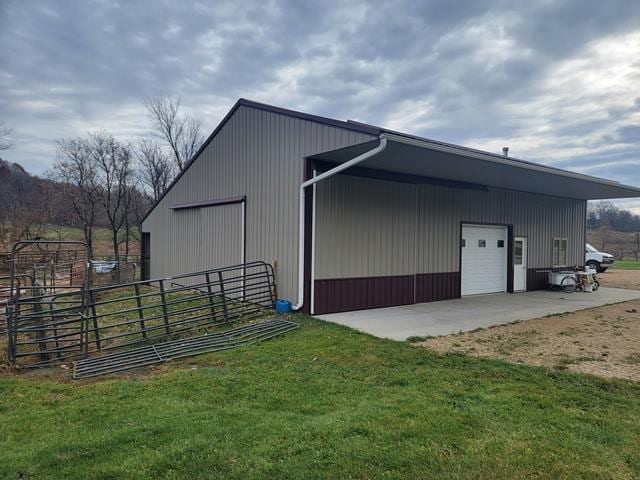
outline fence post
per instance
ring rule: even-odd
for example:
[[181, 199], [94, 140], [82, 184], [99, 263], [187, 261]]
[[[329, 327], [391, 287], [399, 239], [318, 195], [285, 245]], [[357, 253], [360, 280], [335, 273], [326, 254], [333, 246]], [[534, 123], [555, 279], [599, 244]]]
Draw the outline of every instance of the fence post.
[[215, 321], [216, 315], [215, 304], [213, 298], [213, 292], [212, 292], [210, 275], [211, 274], [207, 273], [205, 274], [207, 285], [208, 295], [209, 299], [210, 309], [212, 317], [212, 320]]
[[101, 341], [100, 336], [97, 319], [97, 315], [95, 303], [95, 295], [92, 289], [89, 289], [89, 301], [91, 306], [91, 310], [93, 321], [93, 326], [94, 334], [96, 342], [97, 350], [100, 351], [101, 349]]
[[275, 281], [275, 273], [274, 268], [271, 264], [265, 263], [265, 270], [267, 277], [268, 282], [271, 295], [272, 302], [271, 302], [274, 307], [278, 297], [277, 294], [277, 285]]
[[5, 315], [6, 329], [7, 343], [8, 357], [13, 364], [15, 361], [14, 336], [13, 318], [14, 312], [14, 306], [7, 303], [7, 305], [5, 308]]
[[40, 351], [40, 356], [41, 360], [46, 361], [50, 360], [47, 351], [47, 343], [43, 341], [46, 337], [46, 333], [44, 330], [45, 325], [41, 300], [42, 291], [39, 288], [34, 290], [33, 303], [33, 309], [35, 314], [36, 332], [36, 337], [38, 341], [38, 348]]
[[164, 280], [159, 280], [159, 287], [161, 294], [161, 301], [163, 313], [166, 334], [169, 335], [170, 333], [170, 328], [168, 316], [166, 297], [164, 286]]
[[139, 284], [135, 282], [134, 287], [135, 293], [139, 320], [142, 331], [142, 335], [144, 339], [147, 339], [147, 334], [144, 319], [144, 315], [141, 302]]
[[218, 274], [220, 286], [220, 290], [222, 298], [223, 309], [225, 322], [229, 321], [228, 311], [226, 298], [224, 286], [223, 276], [221, 271], [219, 269]]
[[57, 352], [57, 357], [60, 358], [62, 357], [60, 350], [59, 332], [56, 325], [57, 319], [57, 315], [55, 312], [55, 305], [52, 296], [48, 302], [49, 310], [49, 314], [51, 321], [52, 328], [55, 338], [55, 345]]
[[83, 312], [87, 312], [84, 308], [82, 312], [79, 313], [81, 323], [80, 340], [80, 348], [83, 352], [86, 357], [88, 354], [88, 325], [87, 316]]

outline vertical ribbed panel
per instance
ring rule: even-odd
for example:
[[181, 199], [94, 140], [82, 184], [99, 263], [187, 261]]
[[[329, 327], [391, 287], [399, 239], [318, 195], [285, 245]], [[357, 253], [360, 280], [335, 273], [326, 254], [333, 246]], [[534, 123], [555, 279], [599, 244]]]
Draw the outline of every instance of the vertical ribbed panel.
[[418, 215], [419, 243], [423, 248], [419, 248], [417, 267], [417, 273], [453, 272], [459, 270], [460, 222], [491, 223], [513, 225], [515, 236], [524, 236], [529, 238], [529, 268], [545, 268], [551, 266], [552, 240], [555, 236], [569, 238], [569, 265], [584, 264], [584, 232], [586, 201], [569, 199], [492, 188], [487, 192], [426, 185], [420, 185]]
[[[170, 207], [176, 204], [242, 195], [247, 195], [247, 261], [260, 260], [277, 263], [277, 277], [279, 293], [282, 297], [293, 299], [297, 296], [298, 188], [303, 179], [304, 156], [372, 140], [372, 136], [246, 106], [241, 106], [143, 223], [143, 231], [151, 233], [151, 277], [158, 277], [239, 263], [240, 205], [202, 208], [197, 210], [174, 211]], [[211, 240], [202, 245], [191, 239], [200, 235]], [[208, 213], [223, 208], [223, 213]]]
[[316, 218], [315, 279], [330, 279], [447, 272], [459, 272], [460, 222], [507, 224], [514, 226], [514, 235], [528, 237], [529, 268], [549, 268], [552, 264], [552, 238], [567, 237], [569, 265], [584, 264], [584, 227], [586, 219], [586, 201], [492, 188], [484, 191], [429, 185], [414, 185], [340, 175], [324, 182], [317, 187]]
[[[151, 235], [151, 273], [155, 278], [210, 269], [223, 265], [241, 263], [242, 247], [241, 224], [241, 204], [234, 204], [212, 207], [174, 211], [171, 218], [172, 226], [160, 235]], [[152, 260], [161, 258], [164, 268], [171, 268], [171, 271], [158, 271], [158, 265]]]
[[316, 229], [315, 278], [332, 278], [389, 276], [413, 274], [415, 267], [414, 235], [415, 231], [415, 186], [406, 184], [339, 175], [319, 183], [316, 188]]

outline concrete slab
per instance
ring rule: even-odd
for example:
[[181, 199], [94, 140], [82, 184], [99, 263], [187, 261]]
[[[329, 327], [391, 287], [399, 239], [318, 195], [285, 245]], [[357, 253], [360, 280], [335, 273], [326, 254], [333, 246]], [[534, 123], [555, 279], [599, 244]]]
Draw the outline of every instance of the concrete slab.
[[444, 301], [322, 315], [317, 318], [351, 327], [382, 338], [388, 338], [402, 341], [411, 336], [439, 336], [522, 320], [526, 320], [552, 314], [568, 312], [636, 299], [640, 299], [640, 291], [602, 287], [595, 293], [573, 293], [555, 292], [546, 290], [508, 294], [479, 295]]

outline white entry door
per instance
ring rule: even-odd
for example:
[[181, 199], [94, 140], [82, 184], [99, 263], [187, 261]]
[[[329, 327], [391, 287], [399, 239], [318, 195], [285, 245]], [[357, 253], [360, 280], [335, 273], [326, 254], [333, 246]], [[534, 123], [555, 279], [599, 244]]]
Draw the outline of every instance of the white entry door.
[[514, 291], [526, 291], [527, 262], [527, 237], [514, 237], [514, 244]]
[[462, 229], [461, 248], [461, 295], [467, 295], [503, 292], [507, 291], [507, 228], [500, 226], [470, 225], [463, 225]]

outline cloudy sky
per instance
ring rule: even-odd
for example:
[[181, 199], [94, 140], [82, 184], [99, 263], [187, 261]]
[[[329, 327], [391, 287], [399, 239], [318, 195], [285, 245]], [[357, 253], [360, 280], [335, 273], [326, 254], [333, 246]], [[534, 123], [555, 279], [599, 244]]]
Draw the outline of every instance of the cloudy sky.
[[[88, 0], [0, 0], [0, 120], [13, 128], [14, 148], [2, 156], [38, 174], [45, 172], [55, 158], [55, 140], [103, 127], [124, 140], [149, 134], [149, 122], [141, 101], [146, 96], [163, 95], [180, 96], [187, 111], [202, 118], [206, 130], [210, 132], [239, 96], [343, 120], [348, 118], [495, 152], [508, 145], [513, 156], [640, 185], [640, 1], [564, 0], [560, 1], [468, 0], [389, 0], [384, 2], [284, 1]], [[620, 203], [640, 213], [640, 200]]]

